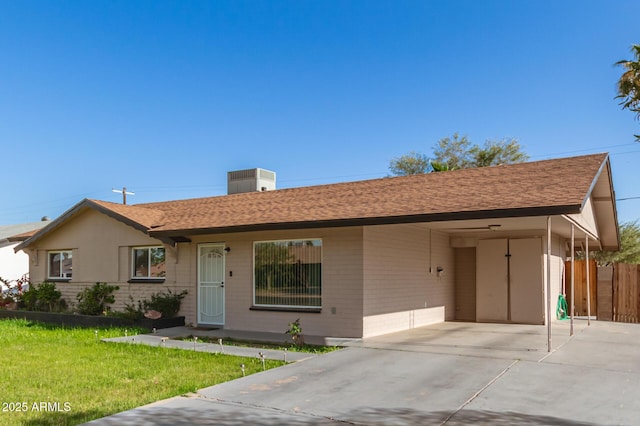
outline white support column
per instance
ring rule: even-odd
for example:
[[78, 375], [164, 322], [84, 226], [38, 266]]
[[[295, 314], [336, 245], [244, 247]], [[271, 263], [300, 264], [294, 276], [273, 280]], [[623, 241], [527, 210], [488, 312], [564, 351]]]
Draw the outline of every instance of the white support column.
[[575, 301], [575, 227], [572, 223], [571, 228], [571, 290], [571, 297], [569, 309], [570, 309], [570, 336], [573, 336], [574, 332], [574, 323]]
[[588, 321], [587, 323], [590, 327], [590, 318], [591, 314], [590, 305], [590, 273], [589, 250], [589, 238], [587, 234], [586, 239], [586, 273], [587, 295], [587, 311]]
[[548, 216], [547, 221], [547, 259], [546, 266], [547, 264], [546, 285], [546, 315], [548, 338], [548, 352], [551, 352], [552, 348], [551, 325], [551, 293], [550, 295], [551, 287], [551, 233], [551, 218], [552, 217]]

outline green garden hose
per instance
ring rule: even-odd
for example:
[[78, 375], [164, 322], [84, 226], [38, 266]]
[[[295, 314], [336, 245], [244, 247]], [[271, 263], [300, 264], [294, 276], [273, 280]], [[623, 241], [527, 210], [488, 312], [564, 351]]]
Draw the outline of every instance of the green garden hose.
[[560, 294], [558, 298], [557, 308], [556, 312], [556, 316], [558, 320], [564, 320], [568, 319], [568, 314], [567, 316], [568, 309], [566, 300], [564, 296], [565, 295]]

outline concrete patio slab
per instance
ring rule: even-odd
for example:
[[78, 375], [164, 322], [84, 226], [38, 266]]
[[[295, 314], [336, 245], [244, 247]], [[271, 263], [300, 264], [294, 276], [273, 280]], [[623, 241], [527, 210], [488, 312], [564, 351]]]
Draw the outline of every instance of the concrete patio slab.
[[598, 321], [592, 322], [592, 326], [577, 333], [568, 345], [550, 355], [545, 362], [588, 367], [621, 372], [640, 373], [640, 324], [629, 324]]
[[569, 424], [622, 425], [638, 424], [640, 413], [640, 393], [639, 374], [630, 375], [625, 372], [596, 369], [589, 367], [549, 363], [544, 361], [540, 363], [519, 362], [453, 417], [447, 424], [454, 425], [469, 425], [469, 416], [465, 411], [492, 413], [492, 420], [502, 419], [502, 423], [519, 424], [511, 418], [525, 418], [531, 421], [542, 414], [546, 418], [545, 422], [538, 420], [537, 424], [557, 424], [561, 422]]
[[[357, 341], [347, 342], [346, 346], [460, 355], [510, 359], [539, 360], [549, 355], [547, 341], [547, 327], [532, 325], [452, 322], [445, 322], [398, 333], [389, 334]], [[552, 351], [567, 343], [570, 338], [570, 323], [566, 321], [553, 322], [552, 333]], [[579, 320], [574, 323], [574, 335], [587, 327], [587, 322]]]

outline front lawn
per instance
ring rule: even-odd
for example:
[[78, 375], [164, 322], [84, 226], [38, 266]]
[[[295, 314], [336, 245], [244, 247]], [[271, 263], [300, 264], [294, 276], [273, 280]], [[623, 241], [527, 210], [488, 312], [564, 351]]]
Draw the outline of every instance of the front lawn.
[[[262, 349], [285, 350], [292, 352], [300, 352], [314, 354], [323, 354], [335, 351], [342, 348], [338, 346], [314, 345], [306, 344], [299, 346], [292, 343], [288, 343], [282, 344], [258, 341], [234, 339], [235, 338], [225, 338], [223, 341], [224, 346], [231, 346], [250, 347]], [[205, 343], [218, 343], [219, 339], [214, 337], [198, 336], [198, 342]], [[193, 335], [181, 338], [177, 338], [177, 340], [191, 341], [195, 340]]]
[[[63, 328], [28, 322], [23, 320], [0, 320], [0, 425], [30, 424], [35, 425], [75, 425], [142, 405], [241, 377], [243, 373], [239, 365], [244, 364], [246, 375], [262, 371], [262, 362], [257, 359], [142, 345], [103, 343], [99, 338], [124, 336], [124, 329], [100, 329], [96, 340], [95, 329]], [[282, 362], [266, 360], [267, 369], [280, 366]]]

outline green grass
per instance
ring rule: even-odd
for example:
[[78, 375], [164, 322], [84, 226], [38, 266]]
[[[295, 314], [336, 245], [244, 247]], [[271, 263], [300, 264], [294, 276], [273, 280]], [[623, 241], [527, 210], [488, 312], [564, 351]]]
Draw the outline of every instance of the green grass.
[[[250, 347], [264, 349], [282, 350], [286, 349], [291, 352], [299, 352], [317, 354], [322, 354], [331, 352], [342, 348], [338, 346], [326, 346], [305, 344], [301, 346], [298, 346], [292, 343], [282, 344], [257, 341], [233, 339], [234, 338], [226, 338], [222, 340], [224, 346], [231, 346]], [[198, 342], [205, 343], [213, 343], [218, 344], [218, 338], [199, 336], [198, 338]], [[193, 341], [195, 336], [191, 335], [186, 337], [176, 339], [178, 340]]]
[[[241, 364], [245, 364], [246, 375], [262, 371], [262, 363], [258, 359], [141, 345], [106, 343], [96, 339], [94, 329], [63, 328], [34, 323], [22, 320], [0, 320], [0, 425], [75, 425], [159, 400], [195, 391], [202, 388], [241, 377]], [[99, 329], [99, 338], [124, 336], [124, 329]], [[281, 366], [283, 362], [266, 360], [266, 368]], [[17, 403], [27, 411], [15, 412]], [[41, 410], [41, 403], [51, 403]]]

